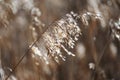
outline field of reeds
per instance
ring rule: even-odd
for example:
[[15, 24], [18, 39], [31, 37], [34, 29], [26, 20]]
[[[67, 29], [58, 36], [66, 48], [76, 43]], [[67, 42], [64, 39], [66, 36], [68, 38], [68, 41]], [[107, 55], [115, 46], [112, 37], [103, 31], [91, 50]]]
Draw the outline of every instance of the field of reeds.
[[120, 0], [0, 0], [0, 80], [120, 80]]

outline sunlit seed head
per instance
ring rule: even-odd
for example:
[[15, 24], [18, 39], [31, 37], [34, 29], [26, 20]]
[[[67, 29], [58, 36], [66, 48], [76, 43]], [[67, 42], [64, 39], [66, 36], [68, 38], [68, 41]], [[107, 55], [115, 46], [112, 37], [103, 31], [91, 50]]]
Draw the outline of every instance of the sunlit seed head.
[[[49, 53], [54, 59], [58, 64], [59, 62], [60, 57], [63, 61], [65, 61], [65, 57], [62, 55], [64, 55], [62, 51], [63, 50], [64, 50], [66, 54], [73, 56], [75, 56], [72, 52], [68, 50], [65, 46], [69, 46], [67, 47], [73, 49], [75, 47], [75, 43], [78, 39], [79, 35], [80, 35], [81, 31], [78, 25], [77, 24], [76, 20], [74, 18], [75, 17], [76, 17], [77, 14], [76, 14], [74, 15], [74, 13], [72, 11], [71, 14], [66, 14], [66, 16], [55, 23], [57, 24], [53, 26], [47, 31], [43, 34], [42, 38], [44, 41], [45, 42], [44, 45], [48, 51]], [[47, 56], [47, 53], [42, 53], [41, 49], [38, 48], [34, 46], [32, 49], [34, 53], [34, 54], [39, 56], [47, 63], [49, 62], [48, 57], [43, 54], [46, 54]], [[73, 18], [73, 15], [75, 16]]]
[[89, 63], [89, 69], [94, 70], [95, 68], [95, 64], [93, 63]]

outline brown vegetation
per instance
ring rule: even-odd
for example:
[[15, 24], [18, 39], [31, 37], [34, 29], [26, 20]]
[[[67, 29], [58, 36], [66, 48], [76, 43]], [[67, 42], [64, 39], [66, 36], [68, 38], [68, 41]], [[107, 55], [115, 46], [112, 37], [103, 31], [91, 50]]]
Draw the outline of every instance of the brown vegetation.
[[120, 0], [0, 0], [0, 80], [119, 80], [120, 78]]

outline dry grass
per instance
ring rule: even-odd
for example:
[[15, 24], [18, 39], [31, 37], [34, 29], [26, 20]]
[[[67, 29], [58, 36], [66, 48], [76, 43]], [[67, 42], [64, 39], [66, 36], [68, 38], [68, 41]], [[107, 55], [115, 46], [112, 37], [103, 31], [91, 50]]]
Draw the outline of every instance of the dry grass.
[[0, 80], [119, 80], [120, 78], [120, 0], [0, 0], [0, 58]]

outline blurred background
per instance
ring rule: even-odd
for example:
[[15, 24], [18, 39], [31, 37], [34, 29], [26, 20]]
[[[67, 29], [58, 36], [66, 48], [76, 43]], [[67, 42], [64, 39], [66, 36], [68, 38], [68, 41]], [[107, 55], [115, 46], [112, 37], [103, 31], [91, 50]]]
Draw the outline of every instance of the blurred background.
[[[5, 80], [8, 76], [10, 77], [6, 80], [120, 80], [120, 0], [0, 0], [0, 80]], [[76, 55], [77, 56], [72, 56], [66, 55], [66, 61], [62, 61], [62, 59], [59, 64], [53, 60], [50, 59], [49, 64], [47, 64], [41, 59], [43, 58], [34, 58], [32, 54], [33, 54], [32, 50], [28, 47], [38, 38], [40, 38], [47, 29], [58, 20], [59, 20], [65, 16], [66, 14], [71, 12], [72, 11], [78, 14], [78, 15], [82, 15], [82, 20], [78, 20], [77, 23], [79, 26], [81, 30], [81, 35], [76, 43], [74, 48], [70, 50], [72, 53]], [[91, 14], [95, 14], [98, 16], [88, 15], [89, 11]], [[100, 19], [95, 17], [103, 17]], [[63, 53], [65, 53], [64, 50]], [[37, 44], [39, 43], [34, 43]]]

